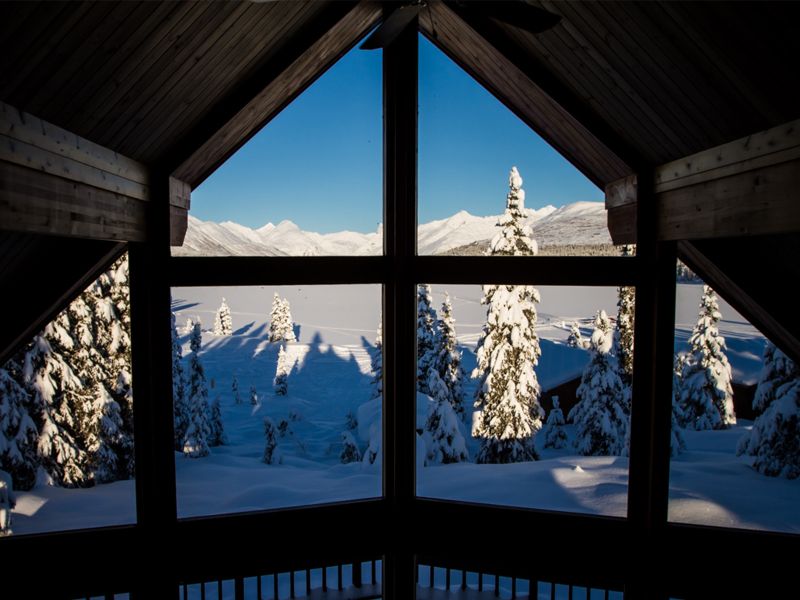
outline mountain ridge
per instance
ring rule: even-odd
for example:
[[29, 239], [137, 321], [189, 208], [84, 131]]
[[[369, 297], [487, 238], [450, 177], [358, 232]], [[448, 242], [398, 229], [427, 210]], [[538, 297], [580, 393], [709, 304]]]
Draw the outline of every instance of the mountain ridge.
[[[173, 256], [267, 256], [380, 255], [382, 251], [382, 224], [375, 232], [365, 233], [345, 231], [324, 234], [302, 230], [293, 221], [285, 220], [276, 224], [270, 223], [255, 229], [229, 221], [219, 223], [201, 220], [189, 215], [187, 233], [183, 246], [173, 248]], [[606, 225], [605, 209], [603, 202], [577, 202], [558, 207], [548, 205], [538, 209], [525, 209], [527, 223], [533, 230], [533, 235], [540, 247], [568, 245], [599, 245], [612, 244]], [[496, 234], [499, 215], [487, 216], [476, 216], [462, 210], [449, 217], [420, 224], [418, 228], [418, 252], [422, 255], [452, 253], [455, 249], [488, 241]]]

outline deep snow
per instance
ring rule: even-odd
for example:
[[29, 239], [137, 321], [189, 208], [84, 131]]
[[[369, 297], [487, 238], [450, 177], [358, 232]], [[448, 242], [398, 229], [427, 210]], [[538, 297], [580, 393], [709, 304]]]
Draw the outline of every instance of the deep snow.
[[[371, 395], [370, 354], [374, 348], [381, 296], [380, 286], [264, 287], [235, 288], [174, 288], [173, 303], [180, 329], [188, 318], [201, 317], [205, 331], [202, 358], [209, 382], [215, 382], [209, 399], [220, 396], [229, 445], [213, 449], [210, 457], [192, 460], [176, 454], [179, 515], [183, 517], [374, 497], [381, 494], [380, 468], [359, 463], [339, 464], [339, 446], [348, 410], [355, 412]], [[507, 465], [458, 464], [422, 468], [418, 474], [418, 493], [425, 496], [615, 516], [626, 514], [628, 466], [626, 457], [577, 457], [572, 450], [541, 449], [543, 440], [536, 440], [542, 461]], [[689, 451], [673, 460], [671, 472], [670, 520], [715, 525], [800, 532], [800, 483], [761, 476], [748, 465], [748, 458], [734, 456], [737, 439], [750, 423], [742, 422], [729, 431], [685, 432]], [[81, 491], [40, 486], [19, 496], [13, 523], [15, 534], [126, 523], [135, 521], [134, 483], [128, 480]], [[594, 313], [599, 307], [614, 315], [617, 296], [615, 288], [541, 287], [538, 333], [542, 340], [542, 356], [537, 373], [544, 390], [579, 375], [588, 357], [584, 351], [564, 345], [572, 319], [579, 320], [585, 338]], [[723, 302], [720, 328], [727, 341], [735, 381], [752, 382], [757, 379], [764, 338]], [[271, 391], [278, 345], [265, 342], [272, 295], [275, 290], [290, 300], [298, 341], [287, 346], [293, 368], [288, 380], [289, 395], [279, 398]], [[467, 373], [475, 364], [474, 350], [485, 315], [478, 286], [448, 286]], [[695, 319], [702, 286], [681, 284], [678, 291], [676, 347], [684, 348]], [[284, 461], [279, 466], [262, 464], [264, 415], [287, 423], [287, 432], [279, 441]], [[213, 336], [213, 314], [224, 295], [232, 311], [234, 336]], [[244, 404], [234, 405], [230, 382], [235, 373]], [[248, 402], [250, 385], [256, 385], [261, 405], [254, 409]], [[445, 287], [433, 284], [433, 305], [439, 307]], [[465, 394], [469, 407], [474, 385], [467, 379]], [[474, 457], [475, 441], [467, 437], [468, 450]], [[420, 398], [419, 413], [426, 415], [425, 397]], [[353, 432], [363, 450], [367, 440]]]

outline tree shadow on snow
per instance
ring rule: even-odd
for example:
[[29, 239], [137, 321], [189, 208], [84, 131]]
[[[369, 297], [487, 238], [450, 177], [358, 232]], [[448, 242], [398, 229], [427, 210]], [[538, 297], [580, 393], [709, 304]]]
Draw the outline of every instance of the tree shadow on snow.
[[244, 335], [255, 325], [255, 321], [251, 321], [251, 322], [241, 327], [233, 332], [234, 337], [235, 336], [240, 336]]
[[183, 299], [174, 299], [171, 303], [171, 309], [173, 312], [177, 312], [189, 309], [197, 306], [201, 303], [197, 302], [189, 302]]

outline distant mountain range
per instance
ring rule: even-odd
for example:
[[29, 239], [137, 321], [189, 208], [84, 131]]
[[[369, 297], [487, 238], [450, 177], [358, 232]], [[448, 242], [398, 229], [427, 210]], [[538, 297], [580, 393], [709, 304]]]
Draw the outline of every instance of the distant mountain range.
[[[233, 222], [218, 223], [205, 221], [189, 216], [187, 233], [183, 246], [172, 249], [175, 256], [254, 256], [379, 255], [382, 250], [382, 230], [380, 226], [376, 232], [362, 233], [347, 231], [325, 234], [304, 231], [291, 221], [283, 221], [276, 225], [270, 223], [258, 229], [252, 229]], [[526, 223], [532, 227], [534, 237], [541, 248], [566, 245], [595, 245], [610, 244], [611, 240], [606, 225], [606, 215], [603, 202], [576, 202], [559, 208], [548, 206], [538, 209], [526, 209]], [[461, 210], [451, 217], [422, 224], [418, 228], [418, 252], [424, 255], [451, 253], [454, 249], [489, 240], [496, 234], [498, 216], [475, 216]]]

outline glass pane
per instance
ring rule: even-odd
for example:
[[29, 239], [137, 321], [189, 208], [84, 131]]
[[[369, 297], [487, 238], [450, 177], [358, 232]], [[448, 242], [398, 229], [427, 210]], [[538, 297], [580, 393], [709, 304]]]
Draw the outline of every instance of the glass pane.
[[418, 251], [421, 255], [445, 254], [468, 255], [485, 254], [497, 232], [496, 225], [506, 206], [506, 197], [509, 192], [509, 172], [514, 165], [525, 181], [520, 207], [525, 225], [531, 227], [538, 246], [538, 255], [619, 255], [619, 250], [613, 246], [607, 227], [603, 192], [586, 178], [524, 123], [426, 39], [420, 36], [419, 79], [419, 206]]
[[[627, 504], [628, 461], [627, 456], [631, 375], [632, 363], [625, 360], [632, 352], [633, 290], [626, 287], [622, 303], [618, 289], [612, 287], [420, 285], [418, 289], [417, 494], [424, 497], [625, 517]], [[624, 306], [619, 319], [617, 306]]]
[[127, 255], [123, 255], [0, 369], [0, 535], [35, 533], [133, 523], [135, 519], [134, 457], [129, 293]]
[[280, 508], [381, 496], [381, 445], [382, 394], [375, 377], [381, 365], [377, 326], [380, 320], [381, 288], [375, 285], [287, 287], [210, 287], [172, 288], [174, 323], [173, 371], [178, 512], [180, 517]]
[[800, 372], [789, 358], [766, 339], [764, 335], [695, 275], [681, 278], [680, 267], [676, 301], [675, 372], [673, 391], [673, 430], [670, 481], [669, 520], [677, 522], [737, 528], [800, 532], [800, 431], [797, 424], [800, 411]]
[[382, 253], [382, 51], [362, 52], [356, 47], [274, 118], [192, 193], [188, 229], [183, 246], [172, 248], [173, 256], [245, 256], [375, 255]]

